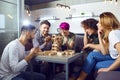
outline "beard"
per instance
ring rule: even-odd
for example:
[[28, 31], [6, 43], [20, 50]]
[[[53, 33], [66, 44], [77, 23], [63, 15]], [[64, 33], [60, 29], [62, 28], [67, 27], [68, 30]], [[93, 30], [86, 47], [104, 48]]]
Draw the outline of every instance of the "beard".
[[27, 39], [27, 43], [25, 45], [25, 51], [28, 51], [32, 49], [30, 48], [33, 48], [32, 38], [28, 38], [30, 39]]
[[27, 41], [27, 43], [32, 43], [33, 39], [31, 36]]
[[48, 35], [49, 32], [47, 31], [45, 31], [41, 33], [45, 36]]

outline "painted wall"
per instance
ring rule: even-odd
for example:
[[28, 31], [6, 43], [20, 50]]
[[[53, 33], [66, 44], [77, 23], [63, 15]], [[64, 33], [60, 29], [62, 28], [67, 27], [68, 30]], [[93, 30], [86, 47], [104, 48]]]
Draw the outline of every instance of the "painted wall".
[[18, 36], [18, 19], [19, 19], [17, 11], [18, 11], [18, 4], [17, 4], [19, 0], [0, 0], [0, 59], [3, 51], [3, 50], [8, 43], [13, 40], [17, 38]]
[[[94, 16], [99, 16], [99, 14], [101, 14], [103, 12], [109, 11], [115, 14], [118, 19], [120, 20], [120, 1], [118, 1], [117, 6], [114, 1], [112, 3], [108, 2], [107, 3], [103, 2], [99, 2], [91, 3], [76, 5], [70, 6], [71, 8], [71, 10], [68, 10], [56, 8], [49, 8], [36, 10], [32, 11], [31, 16], [31, 20], [33, 23], [34, 24], [38, 27], [39, 25], [40, 24], [33, 21], [40, 17], [41, 20], [48, 19], [53, 19], [53, 16], [57, 16], [56, 17], [61, 19], [59, 20], [48, 20], [50, 21], [52, 25], [50, 29], [50, 33], [57, 33], [57, 30], [56, 30], [59, 26], [59, 24], [64, 21], [65, 21], [69, 23], [71, 27], [70, 26], [70, 31], [76, 33], [80, 33], [78, 34], [84, 33], [83, 29], [81, 27], [80, 22], [85, 19], [88, 18], [93, 18], [91, 17]], [[65, 19], [68, 15], [69, 16], [70, 13], [73, 17], [78, 17], [80, 18]], [[98, 17], [93, 17], [94, 18], [98, 19]], [[85, 13], [84, 14], [84, 15], [81, 14]]]

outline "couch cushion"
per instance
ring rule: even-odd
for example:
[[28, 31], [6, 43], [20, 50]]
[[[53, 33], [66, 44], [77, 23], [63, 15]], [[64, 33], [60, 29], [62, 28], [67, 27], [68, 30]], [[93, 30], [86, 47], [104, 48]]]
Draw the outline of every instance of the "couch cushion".
[[120, 71], [108, 71], [110, 72], [105, 72], [99, 73], [96, 79], [97, 80], [120, 80]]
[[74, 49], [76, 52], [80, 52], [83, 47], [83, 35], [76, 35], [75, 38], [75, 44]]

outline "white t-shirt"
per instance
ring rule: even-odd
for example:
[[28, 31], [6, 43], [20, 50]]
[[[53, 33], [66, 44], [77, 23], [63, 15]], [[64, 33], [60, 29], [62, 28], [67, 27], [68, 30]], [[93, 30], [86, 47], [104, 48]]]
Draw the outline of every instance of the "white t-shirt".
[[120, 30], [112, 30], [109, 34], [108, 39], [109, 37], [109, 48], [110, 56], [114, 59], [116, 59], [119, 55], [116, 49], [115, 48], [115, 44], [119, 42], [120, 42]]
[[24, 59], [26, 55], [25, 52], [25, 48], [20, 42], [17, 38], [16, 40], [11, 41], [5, 48], [1, 57], [0, 66], [0, 77], [2, 77], [2, 80], [10, 80], [17, 75], [22, 71], [24, 71], [26, 69], [26, 65], [28, 65], [28, 63], [24, 60], [26, 59]]

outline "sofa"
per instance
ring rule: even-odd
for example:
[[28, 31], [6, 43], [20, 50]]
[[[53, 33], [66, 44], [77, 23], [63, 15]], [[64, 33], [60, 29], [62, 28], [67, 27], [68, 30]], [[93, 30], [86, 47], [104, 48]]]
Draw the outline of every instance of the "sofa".
[[111, 71], [107, 72], [102, 72], [97, 75], [96, 80], [120, 80], [120, 71]]
[[80, 35], [76, 34], [75, 39], [75, 44], [74, 49], [76, 53], [79, 52], [80, 52], [84, 45], [83, 42], [83, 35]]

